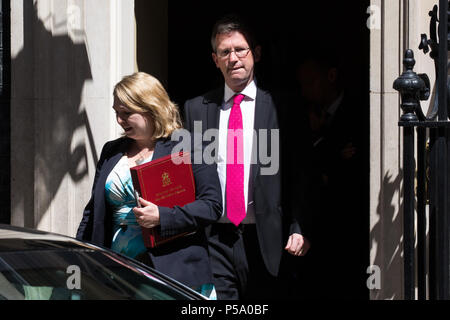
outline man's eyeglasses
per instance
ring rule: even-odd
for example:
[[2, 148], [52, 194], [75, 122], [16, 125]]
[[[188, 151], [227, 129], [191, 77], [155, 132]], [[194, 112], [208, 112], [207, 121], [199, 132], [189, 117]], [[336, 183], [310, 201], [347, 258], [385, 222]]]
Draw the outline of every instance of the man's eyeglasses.
[[231, 53], [234, 52], [238, 58], [245, 58], [250, 50], [250, 48], [246, 47], [248, 48], [236, 48], [233, 50], [226, 49], [224, 50], [218, 50], [217, 53], [218, 57], [219, 57], [223, 59], [228, 58]]

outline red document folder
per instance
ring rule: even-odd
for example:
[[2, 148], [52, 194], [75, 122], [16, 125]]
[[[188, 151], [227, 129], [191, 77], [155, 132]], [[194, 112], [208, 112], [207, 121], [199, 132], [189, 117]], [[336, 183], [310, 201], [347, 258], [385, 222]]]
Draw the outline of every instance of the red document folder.
[[[186, 152], [181, 152], [178, 154], [173, 154], [130, 168], [134, 188], [142, 198], [159, 206], [174, 208], [174, 206], [183, 206], [195, 200], [195, 185], [190, 158], [190, 154]], [[160, 233], [160, 226], [152, 228], [142, 228], [143, 239], [146, 247], [152, 248], [190, 233], [186, 232], [169, 237], [162, 237]]]

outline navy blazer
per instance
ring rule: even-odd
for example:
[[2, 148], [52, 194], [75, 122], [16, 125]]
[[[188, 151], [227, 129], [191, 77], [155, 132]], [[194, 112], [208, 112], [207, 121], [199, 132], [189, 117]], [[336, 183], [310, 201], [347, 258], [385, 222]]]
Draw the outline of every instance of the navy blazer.
[[[263, 164], [257, 156], [257, 161], [251, 164], [251, 177], [249, 185], [253, 187], [256, 226], [261, 253], [267, 269], [274, 276], [278, 274], [283, 248], [283, 214], [281, 204], [281, 180], [280, 169], [275, 175], [261, 175], [261, 169], [269, 164]], [[184, 107], [184, 115], [185, 127], [192, 132], [194, 128], [194, 121], [202, 121], [202, 132], [212, 128], [219, 128], [220, 109], [223, 103], [224, 86], [196, 98], [186, 101]], [[257, 87], [255, 106], [254, 128], [259, 136], [259, 129], [267, 129], [268, 154], [272, 154], [271, 145], [270, 130], [279, 129], [276, 109], [271, 94]], [[289, 214], [286, 220], [289, 221], [288, 234], [301, 233], [300, 225], [296, 214]], [[259, 154], [260, 142], [258, 138], [256, 147]]]
[[[194, 176], [196, 192], [196, 201], [181, 207], [177, 206], [173, 208], [159, 207], [161, 230], [163, 236], [177, 233], [188, 230], [197, 230], [195, 234], [172, 241], [158, 248], [147, 250], [154, 268], [175, 279], [191, 287], [196, 287], [206, 283], [212, 283], [212, 277], [207, 246], [207, 242], [204, 227], [220, 218], [222, 210], [222, 199], [216, 165], [196, 164], [192, 161], [192, 167]], [[106, 247], [111, 247], [113, 229], [112, 220], [112, 212], [105, 200], [105, 185], [107, 177], [114, 167], [125, 153], [132, 139], [127, 138], [120, 138], [104, 144], [96, 170], [91, 197], [83, 213], [83, 216], [75, 238]], [[178, 143], [169, 139], [161, 139], [156, 142], [153, 159], [157, 159], [172, 153], [172, 149]]]

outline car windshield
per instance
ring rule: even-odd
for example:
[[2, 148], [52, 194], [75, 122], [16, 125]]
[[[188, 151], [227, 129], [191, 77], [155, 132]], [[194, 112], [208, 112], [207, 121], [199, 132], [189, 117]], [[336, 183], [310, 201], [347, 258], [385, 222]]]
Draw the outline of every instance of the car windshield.
[[[95, 300], [99, 299], [120, 300], [138, 299], [153, 300], [178, 300], [187, 299], [187, 296], [178, 290], [171, 287], [159, 279], [147, 273], [136, 265], [131, 264], [117, 255], [104, 251], [80, 247], [62, 247], [55, 246], [51, 248], [44, 246], [39, 247], [39, 241], [30, 241], [26, 244], [28, 240], [12, 239], [2, 241], [1, 247], [10, 249], [8, 250], [0, 250], [0, 299], [23, 300]], [[12, 250], [18, 242], [23, 242], [19, 248], [28, 248], [25, 250]]]

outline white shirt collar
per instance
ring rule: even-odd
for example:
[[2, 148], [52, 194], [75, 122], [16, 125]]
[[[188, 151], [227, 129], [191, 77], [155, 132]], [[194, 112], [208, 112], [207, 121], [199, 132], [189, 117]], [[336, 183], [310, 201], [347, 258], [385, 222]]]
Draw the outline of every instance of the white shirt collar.
[[256, 85], [254, 80], [253, 80], [240, 92], [235, 92], [231, 89], [229, 87], [225, 82], [224, 98], [224, 102], [228, 102], [234, 95], [239, 93], [245, 95], [244, 99], [249, 98], [252, 100], [255, 100], [257, 91]]

